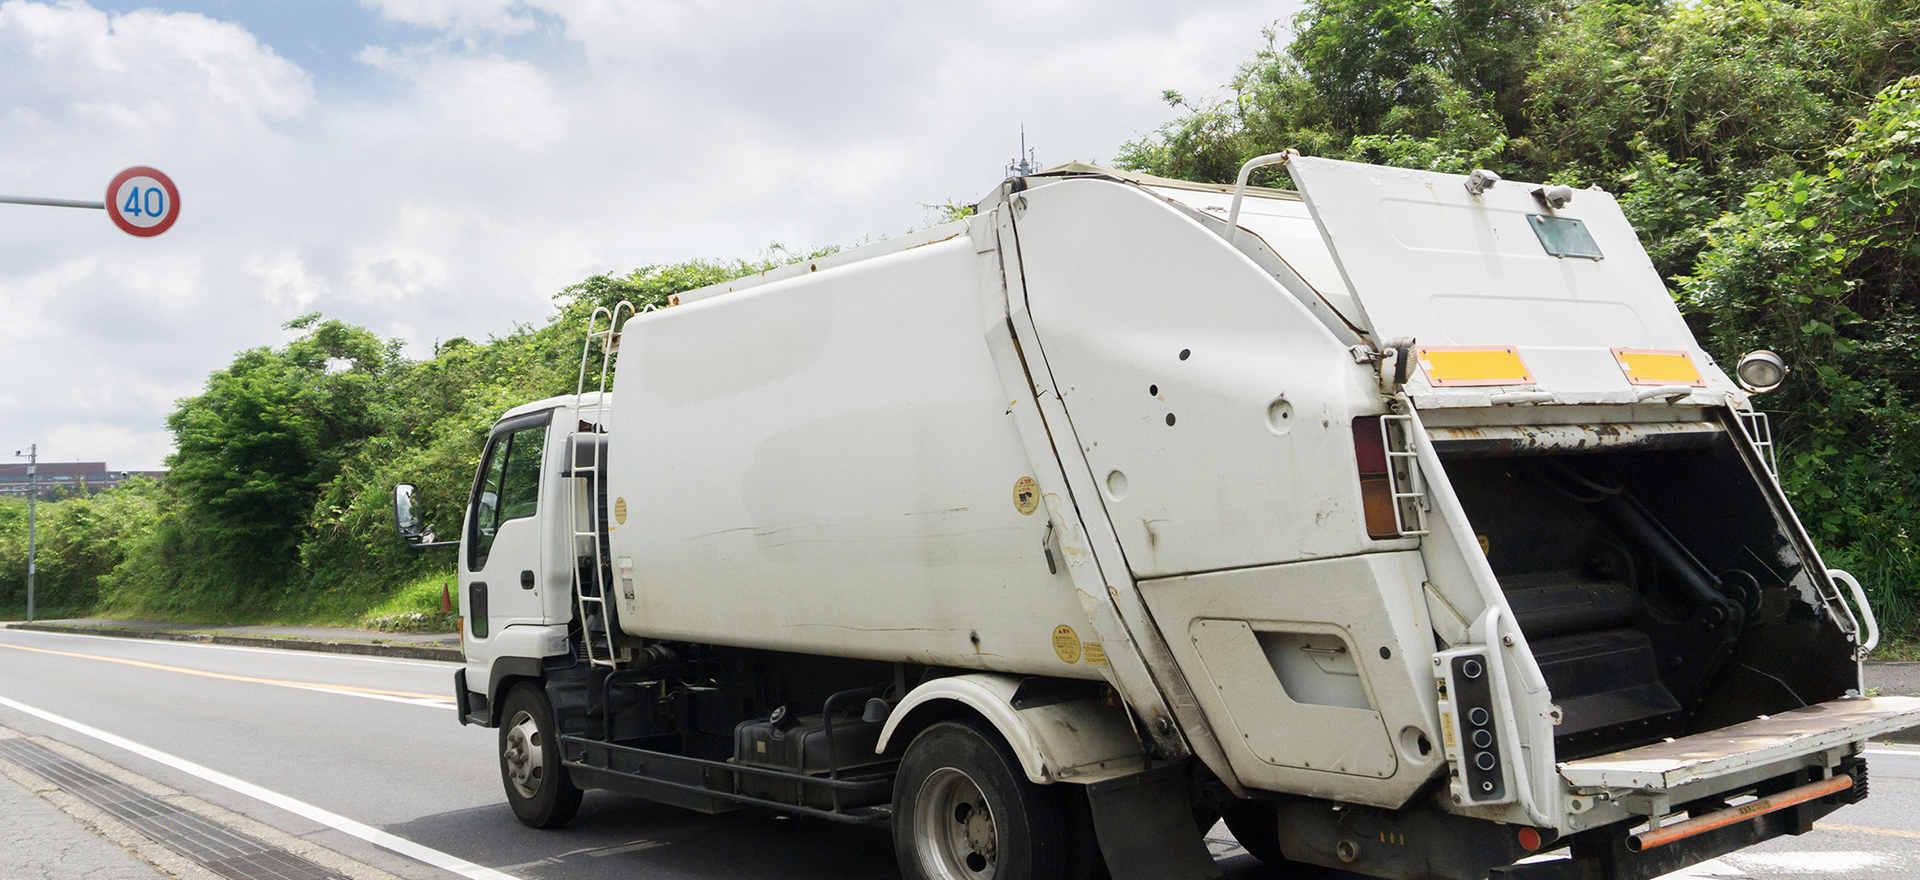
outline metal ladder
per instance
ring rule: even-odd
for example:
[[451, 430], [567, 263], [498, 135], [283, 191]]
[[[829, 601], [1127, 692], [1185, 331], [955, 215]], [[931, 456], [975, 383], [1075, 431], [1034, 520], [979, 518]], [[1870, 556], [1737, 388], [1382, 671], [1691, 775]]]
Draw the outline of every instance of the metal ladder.
[[[617, 349], [622, 318], [635, 314], [632, 305], [624, 300], [611, 309], [596, 307], [590, 316], [577, 380], [575, 405], [576, 423], [568, 438], [569, 470], [574, 476], [570, 483], [571, 551], [574, 555], [573, 590], [586, 658], [591, 665], [612, 668], [618, 665], [612, 636], [613, 624], [607, 601], [608, 585], [602, 539], [607, 525], [602, 521], [600, 497], [604, 494], [600, 436], [605, 430], [604, 420], [609, 411], [607, 382], [613, 354]], [[596, 339], [602, 343], [596, 394], [590, 404], [585, 396], [591, 352]], [[591, 564], [583, 574], [578, 548], [582, 538], [591, 546]], [[590, 625], [590, 609], [598, 612], [604, 637], [596, 641]], [[582, 425], [591, 431], [585, 434], [587, 461], [581, 462]]]
[[1768, 473], [1777, 483], [1779, 479], [1776, 448], [1771, 433], [1769, 418], [1766, 413], [1756, 410], [1748, 410], [1734, 409], [1733, 411]]
[[1383, 446], [1388, 462], [1388, 479], [1398, 533], [1403, 537], [1423, 536], [1428, 534], [1425, 519], [1429, 506], [1423, 476], [1413, 444], [1412, 416], [1404, 413], [1390, 414], [1380, 416]]

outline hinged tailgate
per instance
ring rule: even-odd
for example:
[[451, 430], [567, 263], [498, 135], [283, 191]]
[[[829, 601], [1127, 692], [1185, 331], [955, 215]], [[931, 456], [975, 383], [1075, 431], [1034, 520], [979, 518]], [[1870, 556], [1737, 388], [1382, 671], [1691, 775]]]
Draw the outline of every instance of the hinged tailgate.
[[[1634, 403], [1640, 383], [1624, 372], [1616, 350], [1685, 360], [1689, 379], [1673, 384], [1732, 391], [1699, 349], [1665, 285], [1612, 195], [1583, 189], [1558, 208], [1549, 208], [1532, 194], [1535, 185], [1505, 180], [1474, 196], [1462, 176], [1298, 156], [1287, 163], [1289, 171], [1353, 295], [1364, 310], [1375, 340], [1413, 336], [1421, 347], [1510, 350], [1526, 368], [1506, 382], [1473, 382], [1481, 388], [1427, 387], [1426, 371], [1415, 371], [1413, 391], [1422, 408], [1483, 405], [1500, 386], [1536, 386], [1561, 403]], [[1551, 237], [1538, 231], [1543, 223], [1576, 226], [1593, 245], [1592, 256], [1568, 256], [1550, 249]]]
[[1920, 697], [1880, 697], [1836, 700], [1658, 744], [1560, 764], [1561, 776], [1576, 787], [1662, 791], [1799, 755], [1811, 753], [1920, 725]]

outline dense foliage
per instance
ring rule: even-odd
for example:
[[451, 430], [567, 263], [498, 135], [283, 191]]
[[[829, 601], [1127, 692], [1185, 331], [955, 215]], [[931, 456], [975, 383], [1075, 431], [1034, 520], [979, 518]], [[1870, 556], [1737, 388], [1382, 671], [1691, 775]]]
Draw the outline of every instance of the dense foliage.
[[[1124, 167], [1203, 181], [1230, 182], [1244, 159], [1290, 147], [1308, 154], [1461, 173], [1484, 166], [1513, 179], [1600, 186], [1617, 194], [1704, 346], [1724, 364], [1757, 347], [1778, 350], [1795, 370], [1787, 385], [1759, 403], [1772, 414], [1783, 449], [1783, 481], [1831, 563], [1861, 575], [1885, 624], [1911, 638], [1920, 626], [1920, 467], [1914, 443], [1920, 390], [1920, 209], [1920, 62], [1920, 4], [1890, 0], [1700, 0], [1696, 2], [1417, 0], [1309, 0], [1283, 46], [1277, 30], [1217, 100], [1196, 102], [1169, 91], [1177, 118], [1121, 151]], [[1271, 165], [1255, 181], [1285, 185], [1284, 172]]]

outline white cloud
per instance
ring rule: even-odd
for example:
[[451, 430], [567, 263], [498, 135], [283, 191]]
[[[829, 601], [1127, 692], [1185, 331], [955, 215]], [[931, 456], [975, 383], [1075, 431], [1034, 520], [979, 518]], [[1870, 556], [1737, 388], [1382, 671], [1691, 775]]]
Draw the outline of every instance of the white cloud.
[[0, 4], [0, 51], [6, 58], [6, 102], [25, 119], [43, 120], [36, 133], [72, 146], [96, 139], [134, 145], [161, 145], [184, 137], [204, 146], [231, 145], [263, 132], [271, 122], [299, 116], [311, 103], [314, 89], [306, 73], [272, 52], [241, 27], [195, 14], [143, 11], [114, 17], [75, 2], [55, 6], [11, 0]]
[[[531, 64], [493, 54], [454, 54], [416, 46], [400, 52], [376, 45], [363, 49], [357, 57], [361, 62], [404, 79], [411, 87], [410, 100], [417, 112], [408, 117], [413, 124], [430, 123], [436, 140], [456, 141], [469, 149], [490, 147], [529, 153], [554, 148], [567, 127], [564, 110], [548, 78]], [[419, 133], [408, 126], [408, 134]]]
[[[1244, 0], [1185, 3], [993, 0], [969, 5], [800, 0], [668, 3], [603, 0], [362, 0], [394, 26], [328, 52], [360, 62], [353, 82], [316, 81], [237, 23], [163, 10], [111, 15], [82, 4], [6, 0], [0, 17], [0, 192], [93, 199], [119, 167], [150, 163], [180, 183], [182, 220], [158, 239], [134, 240], [112, 229], [98, 212], [0, 206], [0, 367], [25, 380], [0, 389], [0, 440], [71, 444], [56, 456], [109, 459], [117, 468], [158, 466], [166, 412], [242, 348], [286, 341], [281, 322], [314, 310], [409, 339], [416, 354], [453, 335], [480, 338], [550, 315], [550, 293], [588, 274], [695, 257], [745, 256], [777, 241], [797, 248], [897, 233], [927, 221], [921, 203], [974, 199], [997, 183], [1023, 122], [1044, 163], [1105, 158], [1170, 115], [1157, 96], [1170, 86], [1194, 95], [1218, 88], [1262, 43], [1261, 28], [1296, 7]], [[103, 409], [74, 406], [75, 395], [98, 395]]]
[[523, 5], [515, 0], [363, 0], [365, 5], [379, 10], [383, 17], [395, 21], [450, 31], [456, 33], [488, 32], [498, 34], [520, 34], [532, 29], [535, 23]]
[[275, 250], [263, 250], [249, 255], [243, 264], [246, 276], [253, 287], [275, 312], [293, 315], [305, 314], [318, 302], [332, 292], [333, 285], [312, 271], [297, 252], [289, 248]]

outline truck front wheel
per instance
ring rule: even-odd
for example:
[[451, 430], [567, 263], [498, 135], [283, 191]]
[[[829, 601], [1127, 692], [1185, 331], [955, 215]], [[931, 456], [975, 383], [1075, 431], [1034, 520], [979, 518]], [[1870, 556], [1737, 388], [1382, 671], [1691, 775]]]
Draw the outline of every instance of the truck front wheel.
[[933, 724], [914, 739], [903, 757], [895, 790], [893, 819], [896, 851], [903, 875], [910, 880], [1038, 880], [1067, 876], [1072, 862], [1067, 810], [1059, 792], [1030, 782], [1014, 757], [994, 733], [962, 720]]
[[572, 781], [561, 761], [562, 757], [551, 706], [543, 690], [533, 683], [522, 682], [511, 689], [502, 708], [503, 723], [499, 729], [500, 766], [508, 800], [517, 818], [525, 825], [536, 828], [556, 828], [572, 820], [582, 802], [582, 792]]

